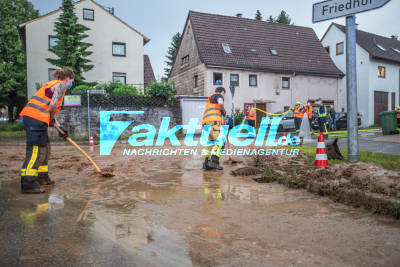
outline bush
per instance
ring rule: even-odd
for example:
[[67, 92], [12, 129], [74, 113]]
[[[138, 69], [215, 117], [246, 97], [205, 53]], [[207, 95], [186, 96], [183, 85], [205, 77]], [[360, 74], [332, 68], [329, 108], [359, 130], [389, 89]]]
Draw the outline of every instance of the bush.
[[165, 83], [167, 82], [153, 82], [146, 87], [146, 94], [150, 96], [157, 97], [162, 97], [166, 99], [166, 100], [170, 102], [174, 100], [175, 98], [176, 91], [171, 82]]
[[93, 89], [91, 86], [87, 85], [80, 85], [75, 87], [74, 86], [73, 91], [84, 91]]
[[124, 86], [125, 85], [118, 81], [110, 81], [112, 82], [102, 83], [98, 84], [94, 89], [99, 90], [103, 90], [108, 94], [110, 95], [114, 93], [112, 92], [117, 88]]
[[114, 89], [112, 92], [112, 95], [121, 96], [136, 96], [142, 94], [136, 89], [138, 88], [128, 85], [123, 85], [119, 87]]
[[235, 126], [241, 124], [242, 124], [244, 117], [245, 117], [244, 112], [240, 111], [242, 110], [236, 109], [234, 115], [234, 122]]
[[0, 131], [14, 131], [12, 132], [19, 131], [23, 131], [24, 129], [23, 123], [16, 123], [4, 122], [0, 122]]

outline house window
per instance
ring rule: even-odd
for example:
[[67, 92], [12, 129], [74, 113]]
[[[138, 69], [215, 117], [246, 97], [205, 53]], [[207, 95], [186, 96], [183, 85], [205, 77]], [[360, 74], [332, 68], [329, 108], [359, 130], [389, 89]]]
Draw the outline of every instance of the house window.
[[249, 75], [249, 86], [257, 86], [257, 75]]
[[385, 78], [386, 76], [386, 68], [383, 66], [378, 66], [378, 77], [381, 78]]
[[330, 53], [330, 46], [326, 46], [325, 49], [326, 50], [329, 55]]
[[48, 39], [49, 49], [55, 47], [53, 46], [57, 45], [58, 39], [57, 37], [53, 36], [48, 36]]
[[112, 55], [115, 56], [126, 56], [126, 44], [124, 43], [113, 42], [112, 45]]
[[94, 18], [94, 10], [92, 9], [88, 9], [84, 8], [83, 11], [83, 19], [86, 20], [92, 20], [93, 22]]
[[400, 50], [397, 48], [393, 48], [392, 46], [392, 50], [400, 54]]
[[189, 55], [187, 55], [181, 58], [181, 65], [185, 65], [185, 64], [189, 63]]
[[285, 89], [290, 89], [290, 78], [288, 77], [282, 77], [282, 88]]
[[115, 82], [119, 82], [118, 81], [122, 83], [122, 84], [126, 84], [126, 73], [113, 72], [112, 76], [112, 80]]
[[239, 86], [239, 74], [230, 74], [230, 85], [233, 86]]
[[225, 43], [222, 43], [222, 46], [225, 53], [230, 54], [232, 53], [230, 48], [229, 44]]
[[336, 45], [336, 55], [340, 55], [344, 53], [344, 43], [342, 42], [338, 43]]
[[194, 87], [197, 88], [198, 86], [198, 75], [195, 75], [194, 78]]
[[223, 85], [223, 77], [222, 73], [213, 73], [213, 84], [216, 85]]
[[269, 48], [269, 50], [271, 54], [272, 55], [277, 56], [278, 54], [277, 50], [274, 48]]
[[48, 70], [48, 81], [54, 80], [54, 78], [55, 80], [54, 75], [56, 71], [56, 69], [50, 68]]

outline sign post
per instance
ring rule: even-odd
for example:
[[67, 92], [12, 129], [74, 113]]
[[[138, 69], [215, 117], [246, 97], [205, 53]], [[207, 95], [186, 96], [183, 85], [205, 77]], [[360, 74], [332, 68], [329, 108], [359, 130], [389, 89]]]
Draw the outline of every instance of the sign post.
[[348, 141], [347, 139], [348, 147], [348, 161], [359, 162], [359, 152], [358, 133], [357, 102], [357, 86], [356, 63], [356, 29], [355, 16], [351, 15], [346, 17], [346, 74], [347, 96], [347, 109]]
[[91, 125], [90, 122], [91, 122], [90, 119], [90, 93], [95, 94], [104, 94], [104, 90], [87, 90], [87, 97], [88, 113], [88, 139], [90, 143], [91, 130], [90, 125]]
[[347, 115], [348, 137], [347, 143], [348, 145], [348, 160], [355, 162], [359, 161], [358, 125], [357, 108], [357, 87], [356, 64], [356, 31], [355, 14], [379, 8], [391, 1], [389, 0], [329, 0], [313, 4], [313, 23], [319, 22], [345, 16], [346, 18], [346, 75], [347, 97]]

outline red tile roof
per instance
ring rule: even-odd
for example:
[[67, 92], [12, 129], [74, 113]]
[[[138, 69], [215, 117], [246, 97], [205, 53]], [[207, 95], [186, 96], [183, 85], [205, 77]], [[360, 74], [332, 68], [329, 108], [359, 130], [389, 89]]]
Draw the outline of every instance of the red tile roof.
[[155, 77], [151, 63], [148, 55], [144, 55], [144, 85], [146, 88], [147, 84], [148, 84], [154, 81], [155, 81]]
[[[191, 23], [201, 60], [207, 65], [239, 68], [282, 73], [292, 73], [342, 77], [343, 73], [337, 68], [320, 42], [312, 28], [261, 21], [251, 19], [202, 13], [191, 11], [189, 13], [189, 19]], [[232, 53], [228, 54], [223, 51], [222, 43], [228, 43]], [[278, 52], [277, 56], [271, 55], [270, 48], [274, 48]]]
[[[400, 53], [392, 49], [394, 48], [400, 52], [400, 41], [396, 39], [382, 36], [360, 30], [356, 30], [356, 40], [357, 44], [364, 48], [372, 57], [379, 59], [391, 61], [398, 63], [400, 63]], [[343, 32], [346, 33], [345, 26], [335, 23], [331, 23]], [[376, 45], [379, 45], [387, 50], [385, 51], [381, 49]]]

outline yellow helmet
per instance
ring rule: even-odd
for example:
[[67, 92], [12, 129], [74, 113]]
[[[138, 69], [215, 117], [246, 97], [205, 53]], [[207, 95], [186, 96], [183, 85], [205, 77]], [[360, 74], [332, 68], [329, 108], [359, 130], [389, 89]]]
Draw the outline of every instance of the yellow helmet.
[[302, 104], [298, 101], [294, 104], [296, 105], [300, 105]]

